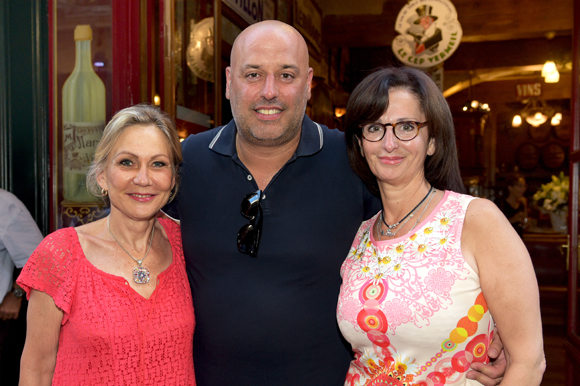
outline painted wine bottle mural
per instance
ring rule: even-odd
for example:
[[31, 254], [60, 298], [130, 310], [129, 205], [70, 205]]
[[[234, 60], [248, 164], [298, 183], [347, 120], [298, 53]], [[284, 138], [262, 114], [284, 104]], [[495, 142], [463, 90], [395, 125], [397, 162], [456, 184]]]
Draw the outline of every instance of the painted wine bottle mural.
[[91, 54], [92, 28], [88, 25], [77, 25], [74, 31], [74, 37], [76, 49], [76, 57], [74, 70], [65, 82], [62, 91], [63, 145], [63, 195], [65, 200], [76, 202], [93, 202], [97, 199], [86, 190], [86, 174], [94, 155], [95, 149], [102, 135], [106, 119], [106, 106], [105, 87], [103, 82], [95, 72], [92, 65]]

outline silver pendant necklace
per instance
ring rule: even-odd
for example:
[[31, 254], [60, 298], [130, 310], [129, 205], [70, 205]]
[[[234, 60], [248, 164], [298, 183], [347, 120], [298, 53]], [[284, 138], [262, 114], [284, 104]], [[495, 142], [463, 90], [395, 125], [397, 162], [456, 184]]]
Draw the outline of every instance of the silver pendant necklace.
[[[378, 221], [376, 222], [377, 226], [377, 230], [379, 241], [381, 241], [381, 236], [394, 237], [405, 225], [414, 215], [414, 212], [417, 211], [429, 196], [431, 197], [420, 215], [411, 229], [415, 228], [419, 221], [422, 217], [430, 203], [436, 191], [436, 189], [431, 186], [427, 194], [415, 208], [405, 216], [402, 220], [397, 223], [390, 226], [384, 221], [383, 212], [380, 213]], [[405, 220], [397, 230], [393, 232], [392, 229], [393, 228], [400, 224], [404, 220]], [[381, 223], [383, 223], [387, 226], [387, 230], [385, 231], [382, 230]]]
[[383, 231], [381, 227], [378, 227], [382, 236], [387, 236], [391, 237], [395, 236], [398, 231], [393, 232], [392, 230], [396, 227], [403, 222], [399, 230], [408, 222], [410, 218], [414, 216], [414, 214], [421, 206], [429, 196], [432, 192], [435, 189], [431, 186], [428, 192], [420, 202], [398, 222], [391, 225], [387, 224], [383, 216], [383, 212], [381, 212], [380, 217], [380, 221], [385, 224], [388, 230]]
[[142, 266], [142, 262], [147, 256], [152, 245], [153, 238], [155, 230], [155, 224], [154, 224], [151, 232], [150, 237], [149, 245], [142, 259], [137, 259], [130, 254], [117, 239], [114, 235], [110, 229], [109, 221], [110, 217], [109, 215], [107, 218], [107, 227], [109, 232], [113, 238], [122, 249], [136, 262], [137, 262], [138, 266], [133, 269], [133, 275], [134, 281], [138, 284], [145, 284], [149, 283], [150, 279], [150, 272], [148, 268]]

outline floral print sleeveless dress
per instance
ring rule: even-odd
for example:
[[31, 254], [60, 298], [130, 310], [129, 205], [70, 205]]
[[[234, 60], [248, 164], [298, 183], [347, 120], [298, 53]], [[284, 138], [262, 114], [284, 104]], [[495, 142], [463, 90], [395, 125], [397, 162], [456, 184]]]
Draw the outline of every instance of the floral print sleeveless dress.
[[359, 229], [348, 256], [341, 268], [342, 284], [338, 302], [337, 317], [342, 334], [352, 346], [355, 355], [348, 372], [345, 385], [427, 385], [431, 386], [480, 384], [465, 377], [472, 361], [488, 362], [487, 349], [492, 337], [494, 324], [482, 293], [478, 276], [462, 257], [461, 236], [466, 210], [473, 197], [446, 191], [444, 197], [431, 214], [406, 235], [385, 241], [375, 241], [372, 230], [378, 215], [363, 223]]

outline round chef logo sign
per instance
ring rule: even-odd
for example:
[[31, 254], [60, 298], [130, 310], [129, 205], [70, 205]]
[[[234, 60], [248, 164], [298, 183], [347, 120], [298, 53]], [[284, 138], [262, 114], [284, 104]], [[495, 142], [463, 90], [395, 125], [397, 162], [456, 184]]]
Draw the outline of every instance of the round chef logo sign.
[[396, 21], [395, 30], [400, 34], [393, 40], [392, 49], [399, 60], [405, 64], [410, 66], [424, 68], [432, 67], [441, 63], [452, 55], [458, 47], [462, 37], [462, 31], [454, 5], [448, 0], [413, 0], [400, 10]]

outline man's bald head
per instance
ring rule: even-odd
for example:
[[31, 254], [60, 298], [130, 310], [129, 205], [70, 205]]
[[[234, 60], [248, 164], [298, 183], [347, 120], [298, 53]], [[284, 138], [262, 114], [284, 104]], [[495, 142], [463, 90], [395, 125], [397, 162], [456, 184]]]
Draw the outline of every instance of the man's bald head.
[[295, 46], [300, 53], [300, 56], [306, 59], [305, 65], [308, 69], [309, 63], [309, 58], [307, 45], [302, 35], [293, 27], [288, 24], [275, 20], [267, 20], [251, 25], [242, 31], [236, 38], [233, 44], [230, 61], [230, 66], [233, 67], [236, 65], [236, 59], [248, 48], [254, 44], [258, 44], [262, 39], [274, 36], [284, 37], [290, 41], [295, 39]]

